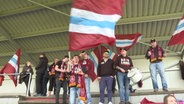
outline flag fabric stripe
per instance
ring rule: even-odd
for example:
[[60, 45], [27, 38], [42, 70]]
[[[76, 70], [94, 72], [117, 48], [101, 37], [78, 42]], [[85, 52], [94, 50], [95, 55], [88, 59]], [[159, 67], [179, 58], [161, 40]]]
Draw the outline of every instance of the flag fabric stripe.
[[95, 71], [97, 74], [97, 69], [99, 61], [100, 53], [98, 47], [96, 47], [90, 54], [89, 56], [92, 61], [93, 61], [95, 67]]
[[[72, 24], [76, 24], [80, 26], [80, 25], [89, 26], [93, 26], [101, 28], [105, 28], [114, 29], [115, 21], [114, 23], [107, 21], [102, 21], [88, 20], [85, 18], [71, 17], [70, 18], [70, 23]], [[80, 22], [81, 21], [83, 22]]]
[[170, 46], [178, 44], [184, 44], [184, 29], [183, 31], [171, 37], [170, 42], [169, 40], [168, 46]]
[[19, 71], [17, 70], [18, 68], [17, 64], [18, 58], [18, 56], [16, 55], [14, 55], [9, 61], [8, 63], [14, 67], [17, 73]]
[[102, 28], [94, 26], [87, 26], [75, 24], [70, 24], [69, 32], [70, 30], [70, 32], [74, 32], [86, 35], [91, 34], [96, 34], [105, 36], [110, 37], [116, 38], [115, 37], [113, 34], [114, 34], [114, 30], [112, 29], [106, 28]]
[[98, 65], [98, 58], [94, 55], [96, 54], [92, 51], [90, 55], [89, 56], [90, 58], [93, 62], [95, 67], [99, 66]]
[[89, 11], [76, 8], [72, 8], [71, 16], [74, 17], [80, 18], [84, 18], [85, 16], [85, 19], [89, 20], [102, 21], [116, 22], [121, 16], [116, 14], [108, 15], [104, 15]]
[[176, 28], [176, 30], [173, 35], [175, 35], [179, 33], [184, 30], [184, 20], [180, 21], [180, 22]]
[[125, 0], [97, 0], [99, 1], [93, 0], [73, 0], [73, 8], [77, 8], [93, 12], [101, 14], [110, 14], [108, 15], [115, 14], [122, 15], [122, 6], [125, 2]]
[[[115, 41], [114, 38], [109, 38], [105, 36], [101, 36], [98, 34], [90, 34], [86, 35], [79, 33], [75, 33], [71, 32], [70, 35], [70, 39], [71, 37], [69, 44], [69, 48], [70, 46], [71, 50], [83, 50], [97, 46], [101, 44], [102, 43], [108, 43], [109, 45], [113, 45]], [[83, 45], [88, 44], [85, 46]]]
[[179, 44], [184, 44], [184, 17], [183, 15], [182, 19], [181, 19], [176, 27], [176, 29], [173, 34], [168, 43], [168, 46]]
[[98, 2], [95, 0], [74, 0], [73, 3], [72, 10], [71, 8], [71, 13], [69, 29], [69, 51], [80, 50], [82, 50], [98, 46], [99, 45], [104, 43], [109, 45], [113, 45], [115, 42], [115, 38], [114, 31], [116, 22], [121, 18], [122, 11], [122, 7], [125, 1], [126, 0], [99, 0]]
[[123, 47], [130, 46], [133, 42], [133, 40], [127, 40], [129, 39], [122, 40], [116, 39], [116, 46], [119, 47]]
[[117, 52], [120, 53], [119, 49], [122, 48], [126, 48], [128, 50], [142, 38], [141, 34], [140, 33], [136, 33], [134, 34], [124, 34], [122, 35], [118, 34], [120, 35], [115, 35], [116, 39], [116, 42]]

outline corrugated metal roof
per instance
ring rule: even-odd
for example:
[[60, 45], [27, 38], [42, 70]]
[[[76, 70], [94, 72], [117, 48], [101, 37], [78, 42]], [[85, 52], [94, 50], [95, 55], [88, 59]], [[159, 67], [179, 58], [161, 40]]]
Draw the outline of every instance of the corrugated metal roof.
[[[39, 54], [45, 52], [50, 62], [52, 62], [54, 58], [61, 58], [68, 53], [68, 31], [69, 17], [72, 1], [73, 0], [35, 0], [36, 3], [31, 2], [31, 0], [0, 0], [0, 66], [4, 65], [10, 58], [18, 48], [22, 48], [22, 54], [21, 63], [24, 63], [28, 60], [32, 61], [33, 65], [37, 63]], [[134, 58], [144, 58], [145, 51], [148, 47], [149, 42], [151, 38], [155, 38], [164, 49], [171, 50], [167, 53], [176, 55], [182, 52], [183, 48], [183, 45], [178, 45], [167, 47], [167, 43], [175, 29], [178, 22], [184, 13], [184, 0], [127, 0], [127, 1], [123, 10], [123, 17], [117, 22], [115, 33], [118, 34], [130, 34], [138, 32], [142, 34], [142, 39], [134, 47], [129, 50], [129, 55]], [[71, 55], [78, 54], [77, 50], [76, 52], [71, 52]], [[115, 48], [107, 46], [109, 48], [116, 52]], [[87, 50], [89, 53], [92, 49]]]

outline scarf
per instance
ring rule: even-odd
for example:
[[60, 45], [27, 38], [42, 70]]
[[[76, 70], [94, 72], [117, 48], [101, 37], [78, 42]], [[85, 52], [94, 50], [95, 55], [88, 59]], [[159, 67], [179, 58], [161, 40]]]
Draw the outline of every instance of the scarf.
[[[64, 79], [64, 73], [60, 72], [59, 76], [59, 80], [63, 81]], [[66, 65], [63, 61], [61, 65], [61, 70], [65, 70], [66, 69]]]
[[55, 75], [55, 65], [53, 65], [51, 71], [51, 75]]
[[86, 97], [87, 99], [86, 95], [86, 91], [84, 77], [83, 75], [77, 74], [78, 71], [82, 71], [81, 66], [80, 64], [76, 65], [72, 65], [71, 68], [71, 74], [69, 80], [69, 87], [75, 87], [80, 88], [79, 96], [79, 100], [80, 99], [85, 102], [86, 102]]
[[161, 47], [157, 46], [156, 49], [157, 47], [158, 55], [158, 59], [157, 58], [157, 57], [154, 52], [154, 49], [152, 48], [150, 48], [151, 55], [150, 60], [150, 62], [153, 62], [158, 61], [156, 60], [162, 61], [162, 55], [163, 57], [162, 52], [162, 51]]

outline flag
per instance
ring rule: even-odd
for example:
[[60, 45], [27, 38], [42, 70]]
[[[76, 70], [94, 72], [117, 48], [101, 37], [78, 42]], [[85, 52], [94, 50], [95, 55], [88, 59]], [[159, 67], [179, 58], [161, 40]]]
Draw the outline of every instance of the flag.
[[113, 52], [109, 49], [105, 48], [107, 47], [101, 46], [100, 47], [96, 47], [90, 54], [89, 56], [92, 61], [93, 61], [95, 68], [96, 71], [99, 63], [103, 58], [103, 54], [105, 51], [109, 51], [109, 58], [115, 61], [115, 60], [118, 55]]
[[115, 39], [114, 30], [116, 22], [121, 18], [122, 13], [122, 9], [123, 5], [125, 2], [125, 0], [78, 0], [74, 0], [73, 3], [73, 5], [71, 9], [70, 21], [69, 28], [69, 51], [80, 50], [82, 50], [98, 46], [99, 45], [104, 43], [105, 44], [112, 45], [115, 43]]
[[103, 58], [103, 53], [106, 51], [110, 52], [109, 53], [109, 58], [115, 61], [115, 60], [118, 55], [114, 53], [114, 52], [107, 48], [103, 46], [101, 46], [101, 56], [100, 60], [104, 59]]
[[98, 64], [100, 60], [99, 61], [100, 57], [100, 52], [97, 46], [95, 49], [94, 47], [94, 49], [89, 55], [90, 59], [93, 61], [95, 68], [96, 69], [94, 69], [96, 73], [98, 72], [96, 72], [98, 65]]
[[184, 44], [184, 15], [181, 20], [179, 22], [173, 34], [168, 43], [168, 46], [179, 44]]
[[136, 33], [134, 34], [124, 34], [126, 35], [122, 34], [124, 35], [118, 34], [120, 35], [115, 35], [116, 37], [116, 45], [117, 51], [119, 54], [120, 50], [119, 52], [120, 48], [126, 48], [128, 50], [142, 38], [140, 33]]
[[10, 74], [15, 74], [13, 75], [9, 75], [10, 79], [12, 79], [14, 83], [15, 86], [17, 86], [17, 76], [19, 72], [20, 58], [20, 52], [21, 52], [19, 48], [10, 60], [9, 60], [7, 64], [4, 64], [6, 65], [2, 68], [3, 72], [3, 73]]
[[3, 70], [0, 70], [0, 75], [1, 73], [0, 78], [0, 86], [2, 86], [2, 83], [4, 80]]

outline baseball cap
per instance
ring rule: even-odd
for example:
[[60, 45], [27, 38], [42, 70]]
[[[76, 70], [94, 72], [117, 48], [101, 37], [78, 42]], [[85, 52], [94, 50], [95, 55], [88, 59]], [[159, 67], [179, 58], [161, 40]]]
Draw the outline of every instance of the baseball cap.
[[150, 43], [155, 42], [157, 41], [155, 39], [151, 39], [150, 42]]

